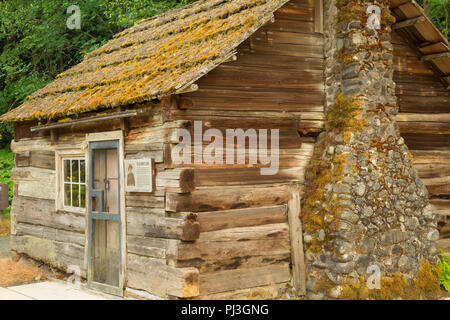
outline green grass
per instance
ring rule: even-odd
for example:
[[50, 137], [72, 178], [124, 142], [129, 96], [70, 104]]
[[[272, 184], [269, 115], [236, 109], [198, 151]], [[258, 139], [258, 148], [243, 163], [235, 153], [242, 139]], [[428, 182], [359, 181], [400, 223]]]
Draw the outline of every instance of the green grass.
[[0, 182], [3, 183], [8, 184], [9, 190], [9, 207], [5, 209], [2, 213], [4, 219], [9, 220], [12, 199], [13, 197], [13, 183], [11, 179], [11, 171], [14, 166], [14, 155], [9, 148], [6, 149], [0, 149]]

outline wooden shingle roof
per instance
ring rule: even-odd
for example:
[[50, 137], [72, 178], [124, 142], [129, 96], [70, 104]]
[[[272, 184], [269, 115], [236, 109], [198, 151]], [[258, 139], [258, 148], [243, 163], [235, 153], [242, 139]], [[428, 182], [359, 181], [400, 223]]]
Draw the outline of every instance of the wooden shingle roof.
[[[249, 37], [257, 30], [272, 19], [274, 12], [290, 0], [199, 0], [191, 5], [142, 21], [118, 34], [104, 46], [88, 54], [82, 62], [57, 76], [56, 80], [29, 96], [22, 105], [0, 117], [2, 121], [46, 120], [57, 119], [86, 112], [144, 102], [183, 92], [200, 78], [234, 55], [236, 47]], [[413, 0], [390, 0], [392, 12], [397, 19], [395, 27], [418, 51], [423, 58], [447, 86], [450, 84], [450, 49], [446, 39], [423, 13], [423, 9]]]
[[204, 75], [234, 55], [234, 49], [262, 26], [273, 19], [273, 13], [289, 0], [200, 0], [190, 5], [140, 22], [118, 34], [104, 46], [88, 54], [82, 62], [57, 76], [56, 80], [29, 96], [21, 106], [3, 115], [0, 119], [4, 121], [38, 120], [60, 118], [80, 113], [153, 100], [182, 91]]

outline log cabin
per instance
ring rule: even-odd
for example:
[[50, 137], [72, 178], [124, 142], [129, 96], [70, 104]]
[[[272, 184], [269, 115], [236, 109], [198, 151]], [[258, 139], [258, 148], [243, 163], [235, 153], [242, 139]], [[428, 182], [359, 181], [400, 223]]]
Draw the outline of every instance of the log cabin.
[[[15, 168], [11, 171], [15, 185], [11, 216], [11, 249], [64, 271], [77, 267], [91, 288], [117, 295], [125, 294], [175, 299], [289, 298], [305, 295], [307, 291], [305, 253], [301, 210], [305, 187], [305, 173], [312, 158], [319, 134], [325, 130], [328, 93], [327, 63], [330, 40], [326, 15], [333, 1], [311, 0], [199, 0], [190, 5], [142, 21], [116, 35], [107, 44], [89, 53], [81, 63], [62, 73], [52, 83], [30, 95], [22, 105], [2, 116], [0, 120], [14, 124], [15, 135], [11, 147], [15, 155]], [[389, 28], [392, 46], [393, 76], [398, 113], [395, 118], [403, 138], [414, 158], [414, 164], [444, 225], [450, 213], [450, 60], [448, 43], [413, 0], [390, 0], [387, 8], [397, 21]], [[243, 141], [245, 161], [201, 161], [211, 140], [201, 136], [210, 129], [216, 139], [228, 130], [269, 130], [272, 137], [278, 133], [278, 166], [275, 174], [263, 175], [261, 170], [272, 164], [250, 161], [252, 149], [245, 150], [246, 136]], [[180, 144], [188, 145], [179, 132], [199, 133], [202, 139], [183, 155], [184, 162], [180, 163], [177, 151]], [[239, 140], [233, 139], [221, 155], [232, 153], [239, 148]]]

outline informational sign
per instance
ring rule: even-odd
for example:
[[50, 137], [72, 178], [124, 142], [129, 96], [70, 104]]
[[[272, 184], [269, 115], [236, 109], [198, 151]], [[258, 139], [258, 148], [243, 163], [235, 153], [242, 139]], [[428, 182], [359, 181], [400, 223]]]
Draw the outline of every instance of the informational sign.
[[153, 160], [149, 158], [144, 159], [125, 159], [125, 183], [127, 192], [153, 192]]

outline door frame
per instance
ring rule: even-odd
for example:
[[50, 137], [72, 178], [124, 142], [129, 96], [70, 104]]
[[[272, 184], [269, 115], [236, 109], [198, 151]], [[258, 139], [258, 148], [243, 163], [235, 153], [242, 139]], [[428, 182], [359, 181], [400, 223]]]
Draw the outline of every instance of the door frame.
[[87, 177], [86, 182], [88, 187], [87, 190], [87, 199], [90, 204], [91, 196], [91, 157], [89, 153], [89, 143], [94, 142], [117, 141], [118, 143], [119, 186], [120, 217], [119, 226], [119, 253], [120, 257], [119, 276], [119, 285], [117, 288], [108, 285], [95, 282], [92, 281], [91, 264], [91, 245], [92, 227], [88, 205], [86, 219], [87, 233], [85, 251], [86, 271], [87, 269], [88, 286], [94, 289], [107, 293], [120, 296], [123, 296], [124, 290], [126, 266], [126, 221], [125, 198], [124, 175], [124, 145], [123, 132], [121, 131], [114, 131], [95, 133], [86, 134], [86, 146], [85, 146], [87, 153], [86, 165]]

